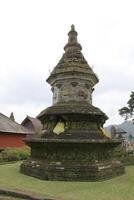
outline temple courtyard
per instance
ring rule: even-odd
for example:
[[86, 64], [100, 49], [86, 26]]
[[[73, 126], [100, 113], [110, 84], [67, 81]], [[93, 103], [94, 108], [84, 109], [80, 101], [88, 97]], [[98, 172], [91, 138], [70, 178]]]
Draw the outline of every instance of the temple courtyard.
[[124, 200], [128, 199], [129, 200], [133, 200], [134, 194], [134, 166], [127, 166], [126, 168], [126, 172], [124, 175], [116, 177], [112, 179], [104, 181], [98, 182], [76, 182], [54, 181], [46, 181], [35, 178], [21, 174], [19, 171], [20, 166], [21, 162], [17, 162], [17, 163], [10, 164], [0, 165], [0, 188], [4, 188], [13, 189], [20, 191], [31, 192], [35, 193], [43, 197], [51, 197], [55, 199], [70, 200], [90, 200], [88, 199], [97, 200], [108, 200], [106, 199], [113, 200]]

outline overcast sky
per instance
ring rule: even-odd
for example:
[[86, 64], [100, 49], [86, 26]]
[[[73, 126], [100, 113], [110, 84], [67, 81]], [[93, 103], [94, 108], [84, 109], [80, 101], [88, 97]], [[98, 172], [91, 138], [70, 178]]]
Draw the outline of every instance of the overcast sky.
[[134, 5], [134, 1], [128, 0], [53, 0], [0, 0], [0, 112], [8, 116], [13, 111], [17, 122], [21, 122], [27, 114], [34, 117], [44, 109], [52, 104], [52, 94], [49, 86], [45, 81], [56, 64], [57, 64], [63, 53], [63, 48], [67, 42], [67, 33], [69, 32], [71, 24], [74, 24], [78, 33], [78, 40], [83, 48], [83, 53], [90, 66], [93, 66], [94, 72], [99, 76], [100, 82], [96, 85], [93, 97], [93, 104], [98, 107], [108, 115], [109, 119], [106, 124], [107, 125], [112, 123], [116, 124], [120, 123], [124, 120], [118, 115], [118, 111], [121, 107], [125, 106], [131, 91], [134, 91]]

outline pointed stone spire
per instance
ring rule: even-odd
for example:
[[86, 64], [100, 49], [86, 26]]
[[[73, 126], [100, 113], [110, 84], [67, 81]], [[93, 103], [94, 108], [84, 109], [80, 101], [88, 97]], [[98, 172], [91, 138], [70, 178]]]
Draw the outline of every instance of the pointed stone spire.
[[[63, 85], [68, 88], [69, 88], [71, 84], [75, 85], [75, 82], [74, 84], [71, 82], [83, 81], [83, 83], [81, 83], [81, 88], [83, 87], [87, 87], [87, 95], [86, 93], [87, 99], [84, 101], [87, 101], [91, 103], [92, 99], [93, 98], [91, 98], [94, 85], [99, 81], [98, 77], [97, 76], [87, 62], [83, 55], [81, 51], [82, 49], [81, 45], [78, 43], [77, 38], [78, 33], [75, 30], [75, 28], [73, 24], [68, 34], [68, 42], [64, 48], [65, 51], [60, 60], [51, 73], [47, 80], [48, 83], [52, 86], [53, 96], [53, 102], [61, 102], [62, 96], [70, 96], [67, 98], [71, 101], [73, 97], [72, 98], [73, 90], [71, 94], [71, 89], [67, 92], [66, 90], [66, 94], [62, 95]], [[83, 95], [80, 90], [80, 95], [78, 96], [83, 96]], [[76, 85], [80, 85], [80, 82], [79, 84], [77, 83]], [[90, 95], [89, 93], [88, 91], [90, 91]], [[68, 84], [67, 85], [67, 86], [64, 85]], [[74, 89], [73, 87], [72, 90]]]
[[12, 111], [9, 118], [13, 121], [15, 121], [15, 120], [13, 112]]
[[71, 29], [68, 34], [68, 36], [69, 36], [67, 45], [64, 47], [65, 52], [69, 50], [72, 50], [72, 46], [74, 48], [79, 48], [77, 49], [82, 50], [82, 48], [80, 44], [78, 43], [77, 39], [77, 35], [78, 35], [76, 31], [75, 30], [75, 26], [73, 25], [71, 25]]

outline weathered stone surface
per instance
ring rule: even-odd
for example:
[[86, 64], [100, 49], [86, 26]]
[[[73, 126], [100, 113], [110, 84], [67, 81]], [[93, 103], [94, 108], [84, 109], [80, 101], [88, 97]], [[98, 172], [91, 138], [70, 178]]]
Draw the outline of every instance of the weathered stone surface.
[[122, 142], [118, 140], [112, 140], [106, 136], [102, 130], [103, 125], [108, 118], [105, 113], [98, 108], [92, 105], [92, 93], [94, 89], [93, 87], [98, 83], [99, 79], [85, 59], [81, 51], [83, 49], [77, 40], [77, 33], [72, 24], [71, 31], [68, 33], [69, 37], [68, 42], [64, 48], [65, 52], [57, 65], [51, 73], [47, 80], [47, 82], [51, 85], [53, 94], [53, 105], [42, 111], [37, 117], [43, 123], [43, 128], [41, 136], [37, 138], [30, 138], [26, 140], [27, 144], [31, 147], [31, 158], [21, 165], [21, 172], [25, 174], [47, 180], [56, 180], [79, 181], [91, 181], [104, 180], [124, 173], [124, 168], [120, 161], [117, 161], [114, 157], [114, 149]]
[[124, 168], [122, 164], [118, 161], [113, 158], [113, 148], [118, 145], [117, 141], [113, 141], [101, 140], [96, 141], [88, 140], [83, 141], [79, 140], [69, 140], [71, 141], [63, 140], [52, 140], [50, 139], [38, 140], [35, 139], [27, 141], [32, 148], [31, 156], [32, 158], [28, 160], [21, 165], [21, 171], [26, 174], [42, 179], [47, 180], [55, 180], [78, 181], [88, 181], [86, 180], [95, 181], [108, 179], [121, 174], [124, 173]]
[[[110, 163], [94, 164], [86, 166], [76, 165], [70, 165], [68, 166], [64, 165], [60, 165], [59, 167], [58, 163], [49, 166], [37, 162], [35, 167], [32, 167], [32, 162], [28, 161], [21, 166], [21, 170], [26, 174], [38, 178], [45, 180], [49, 180], [68, 181], [101, 181], [109, 179], [122, 174], [124, 173], [124, 167], [121, 163], [111, 162]], [[38, 166], [40, 167], [36, 167], [36, 166]]]
[[81, 52], [82, 48], [80, 44], [77, 41], [77, 33], [74, 28], [74, 26], [72, 26], [70, 32], [68, 33], [69, 37], [67, 45], [64, 48], [65, 52], [57, 65], [51, 73], [47, 81], [52, 87], [53, 95], [53, 103], [64, 102], [77, 101], [75, 102], [83, 101], [87, 102], [91, 104], [92, 102], [92, 89], [94, 85], [98, 82], [98, 78], [96, 74], [94, 73], [92, 69], [88, 64], [83, 55]]

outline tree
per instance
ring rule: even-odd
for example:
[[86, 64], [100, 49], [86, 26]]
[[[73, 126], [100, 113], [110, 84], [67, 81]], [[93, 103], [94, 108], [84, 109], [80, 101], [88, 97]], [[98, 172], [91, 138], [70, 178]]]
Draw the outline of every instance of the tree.
[[130, 98], [127, 103], [127, 106], [120, 109], [119, 112], [120, 115], [126, 119], [124, 120], [131, 119], [132, 119], [133, 122], [134, 120], [133, 116], [134, 118], [134, 92], [132, 92], [131, 91]]

